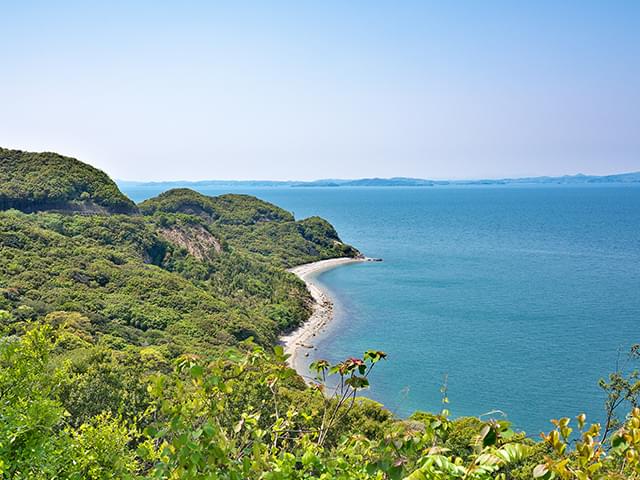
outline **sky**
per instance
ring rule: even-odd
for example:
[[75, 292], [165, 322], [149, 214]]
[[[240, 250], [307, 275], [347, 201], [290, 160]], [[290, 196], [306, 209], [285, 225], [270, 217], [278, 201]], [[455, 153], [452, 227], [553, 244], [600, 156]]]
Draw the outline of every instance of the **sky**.
[[124, 180], [285, 179], [351, 178], [404, 176], [441, 179], [464, 179], [584, 173], [601, 174], [640, 171], [640, 1], [401, 1], [213, 1], [11, 2], [0, 0], [0, 146], [31, 151], [54, 151], [80, 159]]

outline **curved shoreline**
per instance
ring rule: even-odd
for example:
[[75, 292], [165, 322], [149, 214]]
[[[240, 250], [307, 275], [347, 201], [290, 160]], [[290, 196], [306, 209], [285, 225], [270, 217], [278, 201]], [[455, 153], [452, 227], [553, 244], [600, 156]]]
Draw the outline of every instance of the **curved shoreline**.
[[325, 328], [328, 323], [333, 319], [333, 302], [329, 295], [318, 282], [314, 281], [315, 276], [319, 273], [345, 264], [362, 262], [367, 260], [361, 258], [341, 257], [299, 265], [288, 270], [304, 281], [314, 301], [312, 314], [306, 322], [291, 332], [280, 337], [279, 342], [284, 348], [284, 353], [290, 355], [287, 361], [290, 367], [296, 370], [299, 375], [306, 379], [310, 373], [302, 370], [302, 366], [300, 362], [304, 356], [302, 350], [313, 349], [312, 339]]

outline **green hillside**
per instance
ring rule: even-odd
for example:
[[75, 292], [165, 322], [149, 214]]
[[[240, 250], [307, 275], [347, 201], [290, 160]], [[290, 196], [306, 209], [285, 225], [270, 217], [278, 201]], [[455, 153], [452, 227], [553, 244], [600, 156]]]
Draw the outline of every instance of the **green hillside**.
[[[75, 311], [87, 316], [96, 330], [124, 338], [133, 343], [160, 343], [172, 351], [193, 341], [205, 346], [228, 345], [251, 335], [264, 344], [274, 343], [277, 332], [297, 324], [307, 317], [308, 297], [299, 281], [291, 275], [247, 254], [225, 248], [222, 252], [199, 260], [179, 244], [170, 242], [161, 232], [168, 231], [146, 218], [125, 216], [74, 216], [46, 213], [28, 215], [13, 211], [0, 215], [0, 287], [5, 294], [0, 307], [21, 313], [16, 318], [33, 320], [52, 311]], [[195, 228], [180, 219], [173, 219], [172, 230]]]
[[321, 259], [345, 256], [355, 257], [360, 254], [356, 249], [343, 243], [334, 228], [326, 221], [318, 217], [313, 217], [296, 222], [292, 214], [272, 204], [248, 195], [230, 194], [210, 197], [189, 189], [174, 189], [163, 193], [156, 197], [142, 202], [139, 207], [142, 213], [162, 218], [164, 214], [177, 214], [194, 215], [203, 221], [212, 231], [219, 232], [232, 247], [259, 255], [268, 261], [274, 261], [288, 267]]
[[0, 209], [14, 208], [28, 212], [46, 210], [117, 213], [130, 213], [136, 210], [135, 204], [120, 192], [117, 186], [105, 173], [78, 160], [50, 152], [38, 153], [0, 148]]

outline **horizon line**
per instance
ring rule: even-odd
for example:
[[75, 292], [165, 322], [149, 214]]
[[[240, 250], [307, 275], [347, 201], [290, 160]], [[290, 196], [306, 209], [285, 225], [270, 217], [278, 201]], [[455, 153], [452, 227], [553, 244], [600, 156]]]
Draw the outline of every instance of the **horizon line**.
[[589, 178], [603, 178], [617, 176], [640, 174], [640, 170], [624, 172], [617, 172], [605, 174], [586, 174], [581, 172], [569, 174], [553, 175], [546, 174], [538, 175], [463, 178], [434, 178], [403, 176], [384, 177], [378, 176], [368, 176], [348, 178], [336, 178], [328, 177], [309, 180], [285, 179], [214, 179], [214, 178], [195, 180], [178, 179], [172, 180], [134, 180], [118, 178], [113, 179], [118, 183], [158, 184], [169, 183], [182, 183], [189, 184], [214, 182], [219, 183], [291, 183], [308, 184], [320, 182], [348, 182], [364, 180], [407, 180], [431, 182], [468, 182], [491, 181], [508, 181], [532, 179], [551, 179], [574, 178], [588, 177]]

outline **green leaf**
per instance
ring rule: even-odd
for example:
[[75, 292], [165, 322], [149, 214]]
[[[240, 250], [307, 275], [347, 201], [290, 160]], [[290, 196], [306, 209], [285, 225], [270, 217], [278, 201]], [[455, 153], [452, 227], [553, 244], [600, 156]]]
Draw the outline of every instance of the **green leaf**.
[[198, 365], [193, 365], [190, 369], [190, 375], [194, 378], [200, 378], [203, 376], [204, 370], [202, 366]]

